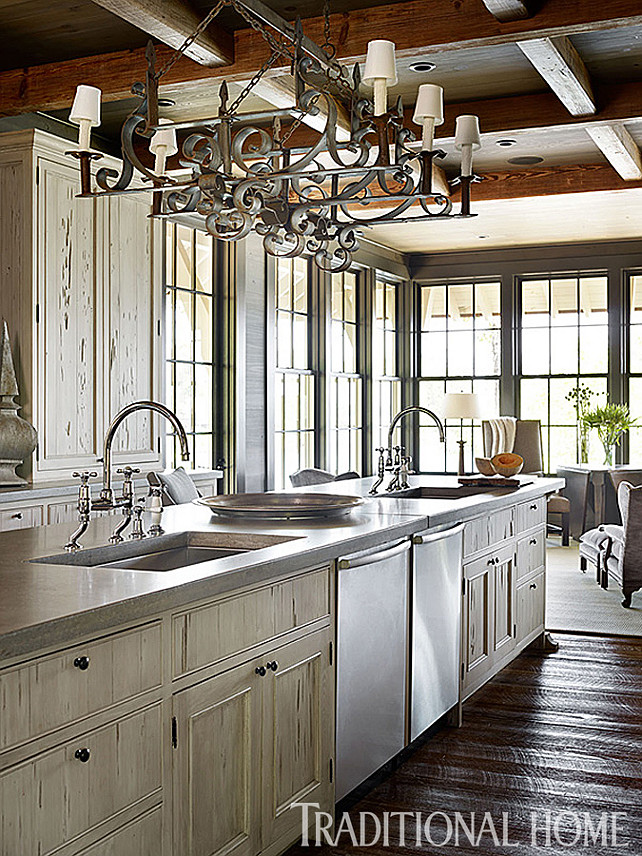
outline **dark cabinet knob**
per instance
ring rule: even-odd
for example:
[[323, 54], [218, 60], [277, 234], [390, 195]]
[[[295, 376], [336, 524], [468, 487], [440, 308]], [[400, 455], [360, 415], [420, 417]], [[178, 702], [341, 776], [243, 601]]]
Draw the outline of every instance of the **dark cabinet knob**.
[[530, 589], [535, 589], [537, 588], [537, 584], [535, 583], [531, 583], [530, 585]]
[[490, 558], [487, 562], [487, 565], [493, 565], [495, 564], [495, 560], [494, 558]]
[[531, 510], [537, 510], [537, 504], [533, 503], [535, 504], [531, 504], [530, 507]]
[[266, 674], [266, 667], [262, 666], [256, 667], [255, 672], [255, 673], [261, 676], [265, 676]]
[[531, 538], [529, 542], [530, 545], [534, 545], [537, 544], [537, 539], [535, 538]]
[[87, 763], [90, 758], [90, 753], [89, 749], [85, 748], [81, 748], [76, 751], [74, 755], [75, 758], [83, 763]]
[[266, 664], [267, 669], [272, 670], [270, 671], [276, 672], [278, 668], [278, 662], [276, 661], [271, 661]]
[[90, 658], [86, 656], [81, 656], [74, 659], [73, 666], [83, 671], [89, 669]]
[[11, 519], [23, 520], [23, 516], [22, 512], [18, 512], [11, 515]]

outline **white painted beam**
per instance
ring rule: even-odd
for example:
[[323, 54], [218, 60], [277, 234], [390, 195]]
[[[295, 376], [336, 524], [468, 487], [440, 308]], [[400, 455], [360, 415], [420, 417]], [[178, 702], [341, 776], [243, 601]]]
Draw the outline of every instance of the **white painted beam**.
[[[178, 48], [194, 31], [206, 14], [198, 15], [185, 0], [92, 0], [98, 5], [173, 48]], [[214, 22], [184, 51], [186, 56], [205, 66], [216, 66], [228, 63], [234, 59], [233, 39], [231, 34], [219, 27]]]
[[586, 129], [588, 134], [623, 180], [642, 180], [642, 159], [639, 147], [627, 129], [620, 125], [603, 125], [601, 126], [590, 126]]
[[534, 67], [573, 116], [593, 115], [596, 111], [596, 105], [588, 72], [579, 54], [567, 36], [562, 37], [534, 39], [517, 42], [518, 46]]
[[527, 18], [531, 15], [526, 4], [523, 0], [483, 0], [484, 5], [498, 21], [503, 22], [513, 21]]

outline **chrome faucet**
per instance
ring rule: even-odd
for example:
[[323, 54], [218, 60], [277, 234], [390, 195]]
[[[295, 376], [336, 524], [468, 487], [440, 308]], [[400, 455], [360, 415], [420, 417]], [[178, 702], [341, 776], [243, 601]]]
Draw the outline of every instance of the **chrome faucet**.
[[103, 484], [99, 499], [91, 505], [97, 510], [109, 510], [115, 507], [113, 492], [111, 485], [111, 451], [115, 433], [123, 421], [131, 414], [143, 410], [148, 410], [157, 412], [165, 417], [174, 427], [178, 435], [181, 448], [181, 458], [185, 461], [189, 460], [189, 452], [186, 432], [178, 418], [171, 410], [164, 405], [150, 400], [144, 400], [131, 403], [120, 410], [112, 420], [105, 436], [102, 463], [103, 461]]
[[164, 405], [153, 401], [138, 401], [130, 404], [119, 411], [111, 422], [105, 436], [102, 462], [103, 466], [103, 484], [99, 499], [92, 500], [88, 483], [90, 478], [97, 473], [74, 473], [74, 477], [81, 478], [78, 501], [79, 525], [65, 546], [68, 551], [74, 551], [82, 549], [78, 539], [88, 528], [91, 511], [109, 511], [121, 507], [123, 514], [123, 519], [116, 527], [109, 540], [113, 543], [123, 542], [122, 533], [135, 517], [131, 538], [145, 538], [145, 533], [142, 527], [142, 506], [134, 506], [134, 498], [133, 475], [141, 471], [130, 467], [124, 467], [116, 472], [124, 474], [124, 479], [121, 496], [115, 498], [111, 483], [111, 452], [115, 434], [119, 426], [130, 414], [142, 410], [150, 410], [161, 414], [170, 421], [176, 430], [180, 443], [182, 460], [189, 460], [189, 451], [186, 433], [178, 417]]
[[445, 432], [443, 423], [433, 411], [418, 405], [411, 405], [399, 411], [393, 418], [388, 431], [387, 444], [387, 449], [376, 449], [380, 454], [377, 479], [373, 484], [369, 494], [375, 495], [384, 478], [384, 473], [388, 471], [393, 473], [393, 478], [386, 489], [388, 491], [394, 491], [409, 488], [407, 477], [411, 461], [410, 456], [405, 456], [405, 447], [392, 445], [394, 432], [400, 421], [410, 414], [415, 412], [422, 413], [430, 417], [434, 422], [439, 431], [440, 441], [445, 443]]

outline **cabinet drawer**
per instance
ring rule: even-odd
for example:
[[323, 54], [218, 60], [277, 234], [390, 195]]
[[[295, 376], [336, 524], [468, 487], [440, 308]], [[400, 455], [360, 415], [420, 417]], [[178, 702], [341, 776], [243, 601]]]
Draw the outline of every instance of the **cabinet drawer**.
[[161, 786], [161, 702], [102, 728], [91, 731], [4, 773], [0, 778], [0, 803], [3, 808], [3, 833], [0, 849], [1, 856], [15, 856], [19, 853], [47, 855], [146, 798], [151, 801], [160, 800]]
[[488, 517], [484, 516], [472, 520], [466, 523], [464, 529], [464, 558], [482, 550], [489, 546], [489, 530]]
[[521, 579], [533, 571], [545, 566], [545, 551], [546, 547], [545, 538], [545, 528], [541, 529], [526, 537], [518, 540], [517, 545], [517, 579]]
[[78, 519], [77, 501], [72, 501], [63, 503], [50, 503], [47, 508], [47, 523], [51, 525], [69, 522], [74, 522]]
[[299, 576], [290, 580], [226, 599], [174, 616], [172, 623], [173, 629], [174, 677], [211, 665], [225, 658], [249, 649], [276, 636], [313, 622], [330, 614], [330, 573], [328, 567]]
[[0, 512], [0, 531], [7, 531], [33, 527], [42, 525], [43, 515], [43, 506], [35, 506], [33, 507], [25, 507], [3, 508]]
[[489, 516], [488, 520], [489, 532], [489, 545], [499, 544], [511, 538], [514, 534], [513, 507], [495, 512]]
[[162, 684], [160, 622], [148, 626], [77, 646], [19, 667], [0, 673], [0, 750], [46, 733], [107, 708]]
[[516, 507], [516, 513], [517, 533], [525, 531], [536, 526], [546, 523], [546, 497], [539, 497], [539, 498], [520, 504]]
[[518, 642], [522, 641], [535, 632], [543, 630], [545, 609], [545, 574], [543, 573], [517, 587], [516, 595], [517, 633]]
[[131, 823], [123, 827], [80, 852], [79, 856], [160, 856], [162, 844], [162, 810], [159, 806]]

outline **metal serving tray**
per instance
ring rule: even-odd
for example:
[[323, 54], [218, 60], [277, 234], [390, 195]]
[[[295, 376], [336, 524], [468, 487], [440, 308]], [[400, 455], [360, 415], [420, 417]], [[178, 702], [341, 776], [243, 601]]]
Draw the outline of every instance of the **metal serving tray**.
[[215, 514], [229, 518], [250, 517], [257, 519], [289, 519], [334, 518], [349, 514], [364, 502], [363, 497], [322, 493], [275, 492], [277, 493], [254, 493], [223, 495], [199, 498], [193, 502], [207, 507]]

